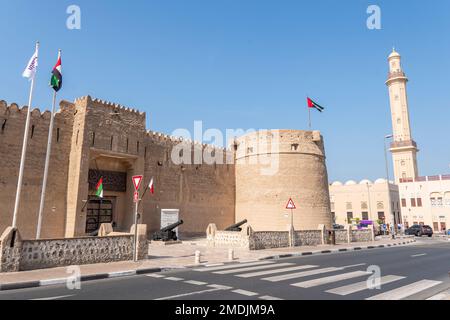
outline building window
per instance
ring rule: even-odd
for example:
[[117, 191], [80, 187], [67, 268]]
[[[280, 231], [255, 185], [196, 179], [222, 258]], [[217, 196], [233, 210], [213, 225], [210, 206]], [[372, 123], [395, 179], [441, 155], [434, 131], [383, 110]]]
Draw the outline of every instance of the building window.
[[291, 151], [297, 151], [299, 146], [299, 144], [292, 144], [291, 147]]
[[406, 201], [406, 199], [401, 199], [401, 203], [402, 207], [406, 207], [407, 206]]
[[367, 202], [366, 201], [362, 201], [361, 204], [361, 209], [363, 210], [367, 210], [368, 208]]
[[411, 207], [416, 207], [416, 199], [413, 198], [409, 199], [411, 200]]
[[383, 220], [384, 221], [385, 220], [385, 216], [384, 212], [378, 212], [378, 218], [379, 220]]
[[417, 198], [417, 205], [418, 207], [422, 207], [422, 199], [421, 198]]
[[368, 212], [362, 212], [362, 219], [365, 220], [369, 220]]
[[347, 222], [350, 223], [351, 223], [351, 222], [353, 218], [353, 212], [347, 212]]
[[346, 205], [346, 209], [348, 210], [352, 210], [352, 203], [351, 202], [347, 202]]

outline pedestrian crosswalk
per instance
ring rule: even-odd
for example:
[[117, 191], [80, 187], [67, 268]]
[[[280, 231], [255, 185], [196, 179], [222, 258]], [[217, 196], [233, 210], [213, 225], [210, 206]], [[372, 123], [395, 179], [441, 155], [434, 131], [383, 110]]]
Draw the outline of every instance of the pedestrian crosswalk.
[[[408, 281], [407, 275], [385, 275], [375, 278], [373, 273], [368, 271], [368, 266], [364, 263], [354, 265], [338, 266], [300, 265], [288, 262], [278, 263], [274, 261], [257, 261], [234, 264], [228, 264], [220, 266], [204, 267], [200, 267], [193, 270], [200, 272], [210, 272], [217, 275], [224, 275], [253, 280], [259, 280], [289, 285], [291, 287], [302, 289], [316, 289], [323, 290], [324, 294], [340, 296], [350, 296], [357, 293], [364, 294], [363, 298], [370, 300], [398, 300], [409, 298], [442, 284], [442, 281], [431, 280], [425, 279], [417, 281], [412, 280]], [[251, 296], [248, 291], [238, 289], [242, 294], [246, 293]], [[266, 295], [267, 299], [274, 298]]]

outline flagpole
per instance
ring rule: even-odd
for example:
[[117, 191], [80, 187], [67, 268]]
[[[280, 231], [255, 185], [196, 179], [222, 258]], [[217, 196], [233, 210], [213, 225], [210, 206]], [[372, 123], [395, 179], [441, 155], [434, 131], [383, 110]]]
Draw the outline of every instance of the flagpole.
[[39, 211], [37, 228], [36, 239], [40, 239], [43, 212], [45, 201], [46, 188], [47, 184], [49, 164], [50, 160], [51, 149], [54, 124], [54, 120], [56, 101], [56, 91], [54, 91], [53, 95], [52, 110], [50, 123], [48, 137], [47, 149], [46, 154], [44, 174], [41, 195]]
[[[18, 181], [16, 195], [14, 210], [13, 215], [12, 227], [15, 228], [17, 227], [17, 219], [18, 211], [20, 203], [20, 198], [22, 187], [24, 169], [26, 154], [28, 139], [29, 131], [30, 119], [32, 104], [32, 99], [33, 95], [35, 78], [36, 74], [34, 74], [31, 80], [31, 84], [30, 89], [28, 106], [26, 122], [25, 126], [23, 143], [21, 157]], [[36, 59], [39, 55], [39, 42], [36, 42], [36, 53], [37, 51]]]
[[309, 130], [311, 131], [312, 128], [311, 123], [311, 109], [312, 108], [308, 107], [309, 119]]

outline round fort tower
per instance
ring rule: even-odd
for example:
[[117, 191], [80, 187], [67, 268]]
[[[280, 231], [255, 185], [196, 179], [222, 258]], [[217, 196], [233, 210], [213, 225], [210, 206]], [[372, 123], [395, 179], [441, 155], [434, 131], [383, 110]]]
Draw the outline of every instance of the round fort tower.
[[289, 199], [292, 198], [295, 203], [297, 209], [293, 211], [293, 223], [295, 230], [316, 230], [320, 224], [324, 224], [327, 228], [331, 228], [332, 222], [329, 197], [328, 180], [323, 139], [319, 131], [281, 130], [271, 130], [250, 133], [237, 139], [235, 144], [236, 170], [236, 222], [247, 219], [250, 226], [256, 231], [284, 231], [289, 230], [291, 223], [291, 210], [285, 209]]

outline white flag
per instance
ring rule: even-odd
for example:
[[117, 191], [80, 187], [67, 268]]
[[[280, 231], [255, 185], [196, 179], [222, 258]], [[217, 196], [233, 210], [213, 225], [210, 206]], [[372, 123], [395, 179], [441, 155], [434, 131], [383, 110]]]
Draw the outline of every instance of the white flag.
[[34, 78], [35, 76], [38, 64], [38, 51], [36, 50], [34, 54], [29, 61], [28, 65], [27, 66], [23, 73], [23, 77], [30, 79], [30, 80]]

